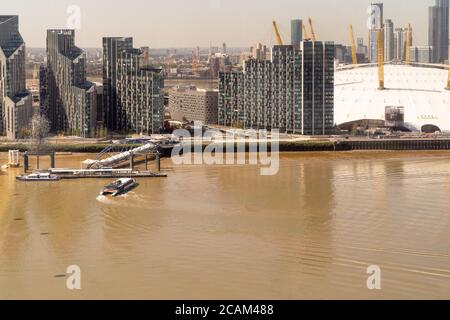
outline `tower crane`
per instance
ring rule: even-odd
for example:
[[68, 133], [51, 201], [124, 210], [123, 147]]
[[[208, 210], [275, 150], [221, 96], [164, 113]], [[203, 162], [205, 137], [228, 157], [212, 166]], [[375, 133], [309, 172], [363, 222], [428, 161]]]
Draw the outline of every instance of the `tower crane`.
[[380, 18], [378, 31], [378, 65], [379, 85], [379, 90], [383, 90], [385, 89], [384, 76], [384, 51], [383, 40], [382, 25], [382, 21], [380, 16]]
[[354, 65], [358, 64], [357, 53], [356, 45], [355, 40], [354, 34], [353, 27], [354, 26], [350, 25], [350, 37], [352, 49], [352, 62]]
[[313, 26], [312, 20], [310, 17], [308, 20], [310, 29], [311, 37], [312, 41], [316, 41], [316, 37]]
[[194, 52], [196, 51], [192, 51], [192, 69], [193, 73], [196, 73], [198, 70], [198, 66], [199, 58], [198, 58], [196, 53]]
[[412, 33], [412, 29], [410, 24], [408, 24], [406, 40], [406, 65], [410, 65], [411, 61], [411, 43]]
[[305, 41], [311, 40], [310, 39], [310, 38], [307, 31], [306, 27], [304, 23], [302, 23], [303, 33], [303, 37]]
[[284, 45], [284, 42], [278, 28], [277, 24], [275, 20], [273, 20], [273, 28], [275, 33], [277, 44], [281, 46]]

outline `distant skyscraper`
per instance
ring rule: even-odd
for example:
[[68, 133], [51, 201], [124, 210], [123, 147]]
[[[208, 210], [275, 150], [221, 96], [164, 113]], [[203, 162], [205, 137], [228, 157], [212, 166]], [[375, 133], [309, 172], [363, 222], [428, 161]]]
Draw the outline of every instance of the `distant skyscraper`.
[[46, 96], [42, 95], [41, 109], [50, 121], [52, 132], [63, 132], [67, 134], [83, 137], [90, 137], [94, 135], [97, 119], [97, 97], [96, 88], [93, 83], [86, 81], [86, 73], [85, 69], [86, 59], [86, 53], [75, 45], [75, 30], [47, 30], [47, 66], [41, 69], [42, 89], [46, 91]]
[[118, 105], [117, 98], [117, 62], [121, 52], [133, 48], [133, 39], [129, 37], [108, 37], [103, 39], [103, 87], [104, 93], [103, 98], [104, 120], [107, 129], [111, 131], [120, 131], [122, 126], [120, 122], [122, 118], [121, 111], [117, 106]]
[[435, 6], [429, 7], [429, 46], [433, 48], [433, 63], [443, 63], [447, 61], [449, 57], [449, 49], [448, 45], [449, 41], [449, 0], [436, 0]]
[[421, 63], [432, 63], [433, 56], [433, 52], [432, 47], [428, 46], [414, 46], [410, 48], [411, 52], [411, 60], [412, 62]]
[[[406, 53], [407, 37], [408, 33], [406, 28], [396, 28], [394, 34], [394, 60], [398, 62], [402, 62], [406, 61]], [[411, 47], [413, 44], [413, 38], [411, 33], [410, 35], [410, 41]]]
[[347, 63], [351, 64], [352, 63], [351, 48], [341, 44], [335, 44], [335, 57], [336, 61], [340, 64], [345, 64]]
[[267, 58], [268, 52], [269, 52], [266, 46], [261, 44], [262, 43], [258, 43], [256, 46], [251, 48], [252, 57], [255, 59], [262, 60], [268, 59]]
[[364, 45], [364, 39], [362, 38], [357, 38], [357, 52], [358, 56], [362, 57], [361, 61], [366, 61], [368, 53], [368, 49], [366, 45]]
[[0, 135], [6, 134], [11, 140], [20, 137], [20, 132], [28, 126], [32, 115], [32, 100], [31, 95], [26, 89], [25, 62], [25, 44], [19, 32], [19, 20], [18, 16], [0, 16]]
[[227, 54], [227, 47], [226, 43], [223, 43], [222, 48], [222, 52], [223, 54]]
[[369, 40], [369, 59], [371, 63], [378, 63], [378, 30], [380, 27], [383, 28], [383, 21], [384, 16], [383, 11], [383, 3], [372, 3], [370, 7], [371, 9], [370, 21]]
[[247, 129], [279, 129], [284, 132], [312, 135], [322, 135], [329, 134], [333, 131], [334, 121], [334, 43], [305, 41], [298, 47], [290, 45], [272, 47], [272, 60], [250, 59], [244, 62], [244, 72], [220, 72], [219, 77], [219, 124], [226, 126], [237, 126]]
[[291, 45], [298, 47], [300, 46], [300, 44], [303, 40], [303, 24], [302, 20], [292, 20], [291, 23]]
[[388, 19], [387, 21], [386, 19], [384, 30], [385, 50], [384, 60], [387, 62], [394, 60], [395, 45], [394, 32], [394, 25], [392, 21], [393, 20]]
[[406, 40], [405, 35], [403, 28], [396, 28], [394, 32], [394, 60], [398, 62], [400, 62], [404, 60], [403, 53], [403, 47], [405, 43], [406, 45], [405, 38]]

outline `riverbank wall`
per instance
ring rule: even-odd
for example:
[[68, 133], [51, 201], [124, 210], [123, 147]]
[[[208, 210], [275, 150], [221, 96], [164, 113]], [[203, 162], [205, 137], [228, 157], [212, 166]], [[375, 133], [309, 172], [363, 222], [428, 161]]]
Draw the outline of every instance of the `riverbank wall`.
[[[279, 152], [320, 152], [380, 150], [381, 151], [410, 151], [433, 150], [450, 150], [450, 139], [431, 139], [427, 140], [421, 139], [407, 139], [389, 140], [385, 139], [375, 140], [368, 140], [318, 141], [299, 141], [279, 142]], [[109, 144], [56, 144], [49, 147], [57, 153], [99, 153], [109, 146]], [[10, 150], [19, 150], [22, 152], [28, 151], [30, 147], [22, 143], [10, 143], [6, 144], [0, 144], [0, 152], [7, 152]], [[247, 142], [243, 145], [246, 152], [254, 151], [254, 146]], [[228, 145], [220, 142], [215, 142], [216, 147], [226, 149]], [[201, 146], [202, 151], [211, 146], [211, 143], [204, 142]], [[243, 149], [240, 144], [234, 142], [234, 150], [237, 151]], [[118, 148], [137, 147], [140, 145], [117, 145]], [[195, 153], [195, 147], [192, 143], [191, 147], [186, 147]], [[268, 152], [272, 150], [270, 142], [267, 145]], [[258, 146], [258, 151], [262, 150], [263, 144]]]
[[[367, 151], [371, 150], [390, 151], [410, 151], [433, 150], [450, 150], [450, 139], [446, 139], [438, 140], [435, 139], [431, 140], [355, 140], [333, 141], [302, 141], [280, 142], [278, 148], [280, 152], [334, 152], [357, 151]], [[246, 149], [245, 152], [256, 151], [272, 151], [272, 146], [270, 142], [266, 146], [247, 143], [240, 145], [234, 143], [234, 152]], [[222, 143], [216, 143], [212, 146], [208, 143], [202, 143], [202, 149], [205, 150], [208, 146], [210, 151], [214, 145], [219, 150], [228, 148], [232, 149], [233, 145], [229, 146]], [[193, 145], [189, 148], [191, 152], [195, 152], [197, 148]]]

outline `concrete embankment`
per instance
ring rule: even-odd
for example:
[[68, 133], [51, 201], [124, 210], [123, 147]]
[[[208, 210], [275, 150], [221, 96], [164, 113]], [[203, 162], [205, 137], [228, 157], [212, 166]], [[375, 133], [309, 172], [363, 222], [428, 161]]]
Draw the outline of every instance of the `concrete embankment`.
[[[279, 152], [317, 152], [326, 151], [331, 152], [338, 151], [369, 150], [390, 150], [394, 151], [411, 150], [450, 150], [450, 139], [401, 139], [391, 140], [385, 139], [375, 140], [364, 139], [360, 140], [324, 141], [299, 141], [279, 142]], [[58, 153], [63, 153], [67, 152], [74, 153], [99, 153], [109, 146], [109, 144], [55, 144], [50, 146], [50, 149]], [[31, 146], [21, 143], [10, 143], [6, 144], [0, 144], [0, 152], [6, 152], [9, 150], [19, 150], [22, 152], [29, 150]], [[240, 151], [243, 149], [247, 152], [255, 150], [255, 145], [248, 142], [242, 144], [234, 143], [234, 151]], [[211, 146], [209, 142], [202, 142], [201, 147], [202, 151], [209, 146]], [[219, 142], [215, 142], [216, 146], [222, 145], [224, 150], [227, 148], [228, 144]], [[117, 145], [118, 148], [136, 147], [139, 145]], [[270, 141], [267, 145], [268, 151], [272, 151]], [[195, 152], [194, 144], [190, 146], [191, 152]], [[257, 146], [258, 151], [265, 144]], [[230, 144], [232, 149], [233, 143]]]
[[[332, 142], [333, 141], [302, 141], [280, 142], [277, 149], [281, 152], [321, 152], [352, 151], [361, 150], [359, 151], [370, 150], [399, 151], [434, 150], [450, 150], [450, 139], [445, 139], [439, 140], [435, 139], [431, 140], [370, 140], [348, 140]], [[245, 150], [245, 152], [260, 150], [265, 151], [273, 150], [270, 141], [266, 146], [247, 143], [243, 144], [234, 143], [234, 151], [240, 151]], [[218, 142], [214, 143], [218, 150], [229, 148], [233, 150], [233, 143], [230, 145]], [[209, 146], [211, 151], [211, 147], [209, 143], [202, 143], [202, 149], [204, 150]], [[191, 152], [195, 152], [195, 146], [191, 145]]]

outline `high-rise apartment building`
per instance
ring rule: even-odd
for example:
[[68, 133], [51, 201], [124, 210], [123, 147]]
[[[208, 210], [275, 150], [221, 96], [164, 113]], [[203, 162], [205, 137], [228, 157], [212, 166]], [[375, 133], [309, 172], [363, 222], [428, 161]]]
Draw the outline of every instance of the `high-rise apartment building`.
[[163, 127], [164, 117], [164, 96], [162, 91], [164, 87], [164, 81], [161, 69], [156, 69], [148, 65], [142, 65], [143, 61], [146, 61], [146, 50], [136, 49], [132, 48], [132, 38], [103, 38], [104, 50], [104, 71], [103, 88], [105, 97], [104, 101], [105, 116], [107, 127], [110, 131], [127, 132], [132, 132], [142, 134], [146, 134], [159, 133]]
[[33, 112], [31, 95], [26, 89], [25, 62], [25, 44], [19, 31], [19, 20], [18, 16], [0, 16], [0, 135], [6, 135], [11, 139], [19, 138], [22, 130], [28, 127]]
[[243, 72], [225, 72], [219, 74], [219, 124], [226, 126], [235, 126], [247, 129], [277, 129], [286, 132], [308, 135], [322, 135], [329, 134], [333, 131], [334, 123], [334, 43], [304, 41], [297, 47], [290, 45], [273, 47], [271, 60], [250, 59], [245, 62]]
[[117, 61], [122, 51], [132, 49], [133, 47], [133, 39], [130, 37], [108, 37], [103, 39], [103, 91], [104, 89], [103, 100], [104, 120], [106, 128], [110, 131], [120, 131], [123, 129], [119, 120], [123, 118], [121, 111], [118, 107], [117, 92]]
[[[333, 133], [334, 121], [334, 63], [333, 59], [334, 51], [334, 44], [330, 42], [312, 42], [308, 41], [303, 43], [302, 50], [302, 75], [301, 79], [302, 85], [302, 104], [301, 108], [302, 116], [302, 128], [301, 133], [305, 135], [325, 135]], [[298, 132], [297, 127], [295, 132]]]
[[95, 84], [87, 81], [85, 72], [86, 56], [85, 52], [75, 45], [75, 30], [63, 29], [65, 30], [47, 30], [47, 65], [41, 69], [40, 80], [41, 78], [41, 110], [47, 117], [51, 125], [52, 132], [62, 132], [71, 135], [83, 137], [90, 137], [94, 135], [97, 121], [97, 96]]
[[395, 46], [394, 27], [394, 23], [389, 19], [385, 21], [384, 30], [384, 36], [385, 44], [384, 49], [385, 47], [384, 60], [386, 62], [390, 62], [394, 60]]
[[219, 91], [218, 114], [218, 120], [220, 125], [243, 128], [247, 118], [246, 111], [244, 107], [244, 73], [233, 71], [231, 72], [219, 72]]
[[[370, 6], [371, 10], [370, 17], [369, 43], [369, 59], [371, 63], [378, 63], [378, 29], [383, 27], [383, 21], [384, 16], [383, 9], [383, 3], [372, 3]], [[383, 40], [384, 42], [384, 35]]]
[[433, 48], [433, 63], [445, 63], [449, 58], [449, 51], [448, 47], [449, 39], [449, 0], [436, 0], [435, 6], [429, 7], [429, 46]]
[[303, 21], [298, 19], [291, 21], [291, 45], [298, 47], [300, 46], [300, 44], [303, 40]]

